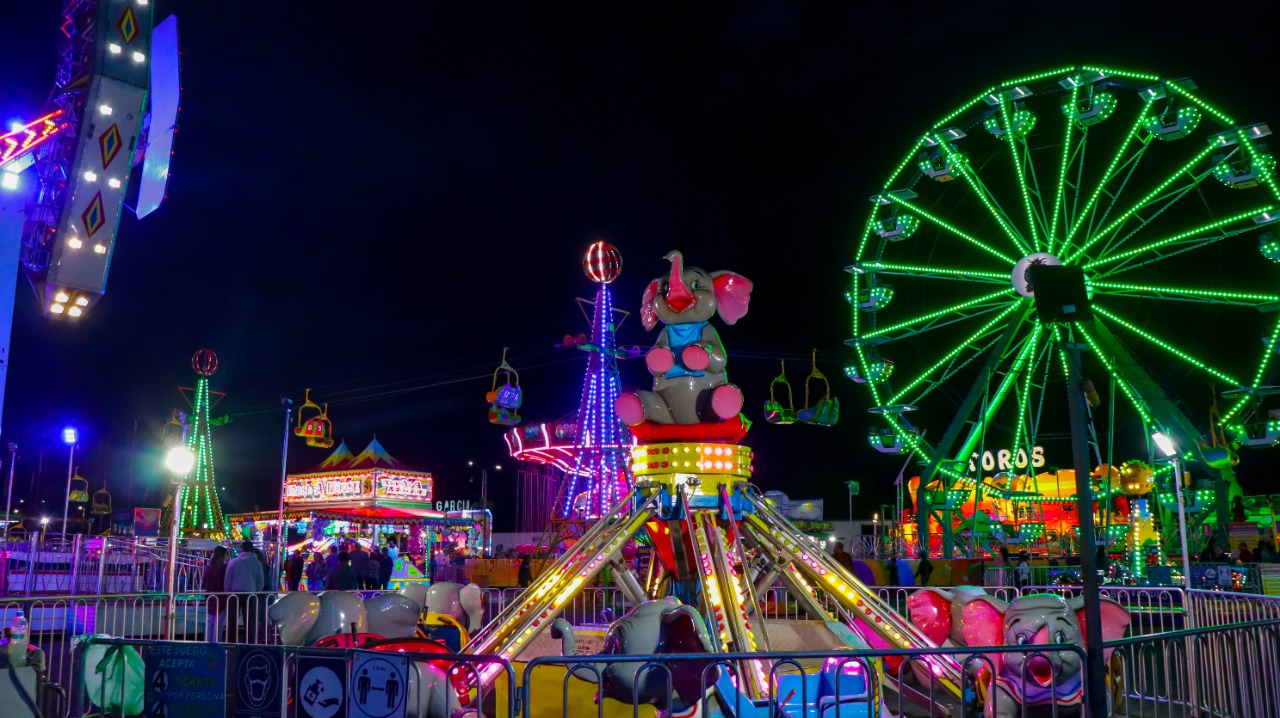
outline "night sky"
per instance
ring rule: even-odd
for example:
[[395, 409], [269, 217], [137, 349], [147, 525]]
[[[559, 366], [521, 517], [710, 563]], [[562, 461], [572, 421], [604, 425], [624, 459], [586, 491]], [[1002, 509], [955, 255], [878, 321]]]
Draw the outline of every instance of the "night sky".
[[[283, 395], [300, 403], [305, 386], [330, 404], [336, 434], [358, 452], [375, 435], [399, 459], [436, 474], [439, 499], [478, 498], [465, 461], [505, 464], [489, 481], [501, 528], [512, 520], [515, 471], [483, 399], [504, 346], [521, 374], [528, 420], [554, 419], [576, 408], [586, 354], [553, 348], [563, 335], [587, 330], [573, 298], [595, 291], [580, 269], [581, 253], [597, 237], [616, 243], [625, 260], [614, 303], [634, 312], [645, 283], [668, 268], [661, 256], [678, 247], [691, 265], [738, 271], [756, 282], [749, 314], [735, 326], [719, 328], [730, 354], [729, 375], [746, 392], [759, 485], [801, 498], [827, 498], [827, 518], [845, 518], [844, 480], [862, 482], [855, 515], [865, 518], [887, 501], [903, 457], [883, 457], [866, 446], [866, 393], [843, 376], [851, 316], [842, 295], [868, 203], [916, 135], [936, 118], [995, 81], [1057, 66], [1093, 62], [1197, 80], [1205, 95], [1244, 121], [1279, 121], [1272, 26], [1227, 5], [1070, 3], [1039, 11], [1037, 2], [910, 4], [750, 2], [700, 4], [626, 3], [489, 4], [157, 3], [156, 18], [180, 15], [184, 93], [168, 202], [146, 221], [123, 220], [106, 295], [78, 324], [44, 320], [25, 280], [19, 287], [4, 419], [5, 440], [21, 442], [16, 495], [60, 509], [67, 455], [56, 434], [65, 422], [80, 425], [84, 438], [76, 462], [95, 490], [105, 479], [120, 506], [160, 504], [160, 429], [173, 408], [185, 408], [176, 387], [194, 382], [188, 359], [199, 347], [213, 347], [222, 361], [211, 387], [228, 395], [213, 413], [233, 417], [215, 433], [216, 469], [226, 511], [276, 506]], [[43, 109], [54, 72], [59, 36], [57, 2], [6, 7], [1, 55], [0, 120], [31, 119]], [[767, 426], [760, 408], [782, 357], [798, 389], [812, 348], [846, 410], [838, 428]], [[1251, 452], [1240, 470], [1247, 487], [1263, 485], [1275, 459]], [[290, 470], [310, 468], [327, 454], [293, 441]], [[634, 314], [621, 330], [621, 343], [650, 343]], [[648, 383], [639, 361], [623, 365], [624, 385]], [[940, 435], [949, 417], [921, 420]]]

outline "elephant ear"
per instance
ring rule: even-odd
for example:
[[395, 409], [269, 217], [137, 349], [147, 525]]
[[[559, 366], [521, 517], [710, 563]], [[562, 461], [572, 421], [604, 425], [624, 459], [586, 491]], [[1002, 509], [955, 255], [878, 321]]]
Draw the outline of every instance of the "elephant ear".
[[[961, 613], [963, 623], [962, 630], [966, 645], [971, 647], [1002, 646], [1004, 642], [1004, 617], [1009, 605], [991, 596], [979, 596], [964, 605]], [[1002, 654], [988, 654], [994, 673], [999, 673], [1002, 666]]]
[[655, 305], [659, 291], [659, 279], [652, 280], [643, 292], [640, 310], [640, 315], [641, 321], [646, 330], [651, 330], [656, 326], [658, 319]]
[[[658, 653], [676, 654], [711, 653], [714, 649], [707, 634], [702, 616], [690, 607], [683, 605], [662, 613]], [[694, 705], [701, 699], [704, 686], [714, 685], [719, 679], [719, 665], [707, 670], [711, 661], [685, 661], [670, 665], [673, 689], [686, 705]]]
[[[1102, 598], [1100, 602], [1101, 631], [1104, 642], [1122, 638], [1130, 625], [1131, 618], [1128, 610], [1113, 600]], [[1086, 619], [1082, 595], [1070, 600], [1069, 607], [1074, 612], [1078, 622], [1082, 645], [1087, 644]], [[1109, 661], [1114, 649], [1106, 648], [1103, 653], [1104, 661]]]
[[711, 274], [719, 314], [726, 324], [731, 325], [747, 313], [751, 293], [753, 289], [753, 283], [742, 275], [728, 271], [716, 271]]
[[911, 593], [907, 600], [907, 604], [911, 623], [921, 630], [927, 638], [937, 646], [941, 646], [948, 639], [951, 629], [951, 601], [949, 596], [939, 589], [924, 588]]

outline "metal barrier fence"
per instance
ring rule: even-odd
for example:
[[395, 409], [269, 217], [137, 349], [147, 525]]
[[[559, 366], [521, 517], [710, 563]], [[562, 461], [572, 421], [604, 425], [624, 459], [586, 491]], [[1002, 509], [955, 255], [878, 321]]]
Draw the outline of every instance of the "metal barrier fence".
[[[392, 694], [376, 686], [364, 685], [365, 697], [381, 700], [404, 700], [410, 716], [447, 715], [453, 718], [478, 718], [481, 714], [517, 716], [516, 672], [509, 661], [496, 657], [402, 651], [382, 652], [374, 650], [209, 644], [216, 655], [225, 654], [226, 665], [237, 685], [230, 687], [226, 672], [205, 688], [216, 694], [219, 685], [224, 694], [206, 704], [211, 714], [222, 714], [224, 704], [229, 708], [249, 707], [255, 715], [293, 715], [288, 706], [313, 696], [318, 683], [303, 683], [308, 676], [299, 669], [302, 661], [310, 659], [342, 660], [344, 668], [363, 658], [381, 657], [393, 662], [408, 659], [408, 680]], [[108, 649], [94, 656], [94, 664], [74, 676], [65, 712], [54, 706], [54, 712], [45, 715], [108, 718], [139, 714], [131, 709], [145, 709], [155, 685], [144, 686], [144, 674], [133, 668], [133, 680], [105, 681], [90, 691], [85, 674], [129, 673], [129, 665], [145, 664], [152, 651], [165, 650], [166, 642], [118, 639], [94, 639], [81, 644], [76, 651], [76, 662], [84, 664], [94, 645]], [[247, 670], [264, 669], [276, 682], [264, 679], [253, 687], [260, 691], [252, 705], [244, 706], [245, 661], [252, 657], [253, 665]], [[449, 698], [444, 689], [446, 682], [478, 686], [465, 705]], [[348, 692], [359, 694], [360, 678], [346, 682]], [[367, 711], [372, 715], [390, 715], [393, 711]], [[135, 659], [122, 651], [136, 651]]]
[[[1078, 676], [1085, 657], [1081, 648], [1066, 643], [985, 648], [980, 653], [970, 648], [940, 648], [925, 652], [892, 649], [711, 654], [539, 657], [527, 663], [522, 673], [520, 705], [531, 715], [559, 716], [605, 715], [603, 697], [623, 695], [673, 715], [676, 708], [704, 715], [717, 714], [713, 702], [737, 715], [847, 716], [976, 715], [982, 712], [976, 701], [978, 682], [982, 680], [984, 693], [998, 690], [1025, 703], [1038, 689], [1087, 697]], [[961, 684], [956, 692], [968, 698], [967, 705], [944, 685], [938, 663], [944, 655], [960, 667]], [[595, 707], [584, 710], [582, 695], [571, 695], [571, 676], [594, 683]], [[743, 693], [751, 678], [742, 674], [742, 665], [752, 666], [764, 680], [764, 693], [751, 698]], [[562, 673], [560, 696], [536, 689], [539, 669], [553, 674], [551, 686]], [[1037, 689], [1031, 678], [1037, 658], [1049, 666], [1048, 684]], [[998, 662], [1019, 665], [1017, 670], [995, 668]], [[1056, 717], [1059, 708], [1055, 704], [1047, 711]], [[826, 681], [813, 673], [827, 673]]]
[[[64, 596], [133, 594], [164, 590], [168, 559], [166, 543], [146, 544], [137, 541], [80, 535], [61, 535], [36, 533], [27, 538], [0, 545], [0, 597], [44, 595]], [[179, 547], [176, 582], [179, 592], [199, 591], [202, 585], [204, 569], [211, 550]]]
[[1133, 637], [1106, 643], [1115, 650], [1111, 665], [1121, 667], [1113, 710], [1137, 718], [1170, 718], [1186, 716], [1229, 716], [1243, 718], [1280, 716], [1280, 686], [1275, 679], [1280, 673], [1280, 620], [1267, 620], [1177, 631], [1164, 634]]

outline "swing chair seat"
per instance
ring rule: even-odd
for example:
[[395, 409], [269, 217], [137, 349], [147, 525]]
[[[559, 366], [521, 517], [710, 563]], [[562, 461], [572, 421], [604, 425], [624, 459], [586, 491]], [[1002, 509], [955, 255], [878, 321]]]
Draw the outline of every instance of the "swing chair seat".
[[496, 390], [486, 393], [486, 400], [493, 405], [512, 410], [518, 410], [521, 406], [523, 397], [521, 387], [507, 383]]
[[641, 442], [672, 441], [717, 441], [735, 444], [744, 438], [752, 423], [740, 414], [736, 417], [716, 422], [705, 422], [694, 424], [659, 424], [648, 421], [629, 427], [636, 439]]
[[495, 404], [490, 407], [488, 418], [491, 424], [504, 426], [515, 426], [521, 423], [522, 419], [515, 411], [507, 407]]
[[814, 407], [798, 410], [797, 415], [797, 421], [808, 424], [819, 426], [833, 426], [838, 422], [840, 411], [838, 398], [830, 397], [823, 397]]
[[795, 423], [799, 419], [799, 414], [796, 410], [782, 407], [780, 403], [775, 401], [770, 400], [765, 402], [764, 409], [765, 420], [770, 424], [777, 425], [786, 425]]

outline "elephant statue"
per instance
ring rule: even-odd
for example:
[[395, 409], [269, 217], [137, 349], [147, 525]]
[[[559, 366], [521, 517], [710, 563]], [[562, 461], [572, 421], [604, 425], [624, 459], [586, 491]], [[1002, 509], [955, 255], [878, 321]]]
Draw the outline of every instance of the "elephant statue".
[[410, 700], [405, 713], [406, 718], [453, 718], [461, 708], [459, 699], [444, 670], [430, 661], [414, 661], [409, 666], [407, 695], [410, 699], [416, 697], [416, 702]]
[[[697, 705], [704, 695], [704, 685], [708, 690], [719, 680], [720, 666], [707, 669], [711, 661], [684, 661], [668, 664], [672, 694], [668, 696], [666, 671], [651, 667], [641, 673], [644, 661], [627, 663], [589, 663], [570, 672], [577, 678], [601, 684], [601, 695], [629, 704], [651, 704], [671, 714], [680, 714]], [[614, 622], [605, 633], [601, 655], [635, 655], [713, 653], [715, 649], [703, 618], [694, 608], [669, 597], [640, 603]], [[551, 628], [552, 638], [562, 639], [562, 653], [566, 656], [576, 655], [573, 627], [562, 618], [554, 621]]]
[[468, 633], [473, 633], [483, 627], [484, 606], [482, 589], [474, 583], [465, 585], [449, 582], [438, 582], [430, 585], [427, 591], [425, 602], [427, 612], [447, 614], [468, 628]]
[[[1007, 603], [970, 587], [954, 593], [933, 589], [917, 590], [908, 600], [912, 622], [934, 641], [940, 643], [948, 639], [957, 644], [972, 647], [1011, 645], [1044, 646], [1043, 654], [1019, 653], [992, 654], [988, 656], [994, 669], [984, 708], [985, 718], [1009, 718], [1021, 714], [1021, 706], [1048, 706], [1055, 702], [1060, 710], [1080, 705], [1083, 697], [1082, 658], [1074, 652], [1052, 650], [1055, 644], [1071, 643], [1085, 648], [1083, 597], [1066, 600], [1055, 594], [1025, 595]], [[1114, 601], [1101, 598], [1101, 629], [1104, 641], [1122, 637], [1130, 624], [1129, 611]], [[1105, 649], [1103, 661], [1108, 661], [1113, 650]]]
[[708, 322], [716, 313], [730, 326], [746, 314], [753, 284], [741, 275], [726, 271], [707, 272], [698, 267], [685, 267], [680, 251], [673, 251], [664, 256], [671, 264], [670, 275], [653, 280], [643, 293], [640, 317], [646, 330], [652, 330], [660, 320], [665, 325], [652, 348], [646, 353], [646, 364], [654, 379], [652, 391], [634, 391], [620, 395], [615, 406], [617, 416], [627, 426], [636, 426], [646, 421], [656, 424], [693, 424], [718, 422], [738, 416], [743, 404], [742, 392], [726, 379], [726, 353], [716, 330]]

